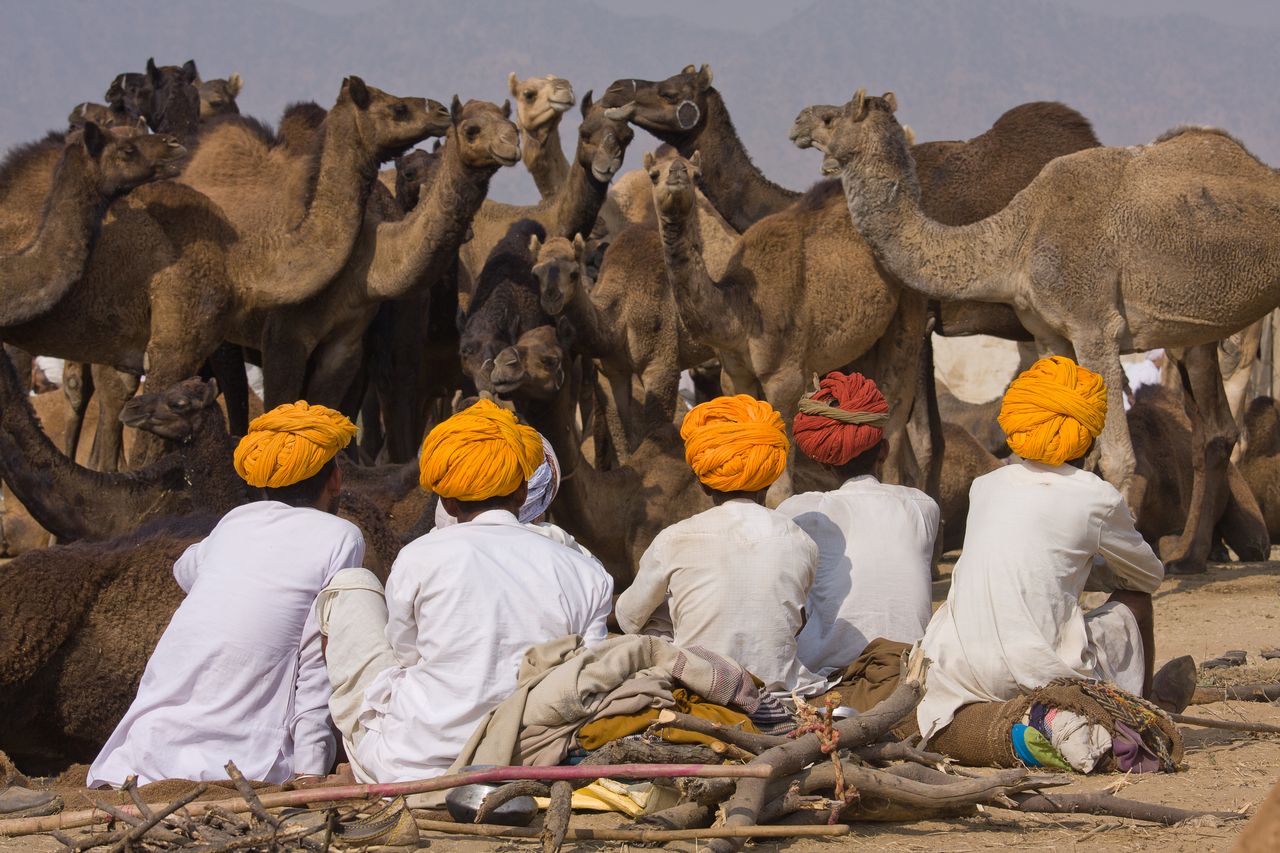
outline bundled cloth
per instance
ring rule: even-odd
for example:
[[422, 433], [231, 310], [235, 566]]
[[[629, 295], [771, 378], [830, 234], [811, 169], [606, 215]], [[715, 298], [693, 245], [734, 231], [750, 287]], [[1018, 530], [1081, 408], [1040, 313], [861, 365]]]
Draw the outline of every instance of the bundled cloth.
[[784, 471], [790, 446], [782, 417], [769, 403], [744, 395], [720, 397], [696, 406], [686, 414], [681, 427], [681, 436], [685, 443], [686, 460], [699, 480], [709, 488], [723, 492], [753, 492], [768, 488]]
[[998, 419], [1011, 450], [1022, 458], [1056, 466], [1083, 456], [1103, 429], [1107, 413], [1107, 387], [1101, 376], [1061, 355], [1039, 360], [1012, 382], [1003, 399]]
[[822, 379], [817, 390], [801, 399], [798, 412], [793, 420], [793, 434], [797, 447], [811, 459], [827, 465], [843, 465], [870, 449], [878, 446], [883, 439], [884, 427], [889, 421], [889, 407], [883, 395], [873, 381], [857, 373], [846, 374], [836, 371], [828, 374]]
[[950, 724], [929, 740], [928, 747], [969, 766], [1015, 767], [1020, 766], [1068, 767], [1077, 771], [1174, 772], [1183, 759], [1184, 745], [1180, 731], [1165, 712], [1149, 702], [1106, 683], [1091, 680], [1063, 678], [1007, 702], [973, 703], [960, 709]]

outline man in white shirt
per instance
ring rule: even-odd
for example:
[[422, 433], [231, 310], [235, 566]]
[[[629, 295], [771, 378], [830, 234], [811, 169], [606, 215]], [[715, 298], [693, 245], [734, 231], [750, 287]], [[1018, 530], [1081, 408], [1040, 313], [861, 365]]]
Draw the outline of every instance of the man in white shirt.
[[781, 416], [766, 402], [742, 395], [718, 398], [693, 408], [685, 417], [680, 431], [686, 445], [686, 458], [716, 506], [661, 531], [641, 558], [634, 582], [616, 601], [616, 620], [625, 633], [659, 633], [682, 647], [699, 646], [734, 659], [764, 683], [771, 693], [812, 695], [825, 689], [826, 683], [805, 668], [796, 657], [796, 636], [804, 623], [804, 605], [818, 564], [818, 549], [811, 538], [786, 516], [763, 505], [767, 489], [785, 469], [789, 443]]
[[844, 482], [837, 491], [801, 493], [783, 502], [777, 510], [793, 519], [817, 544], [820, 555], [818, 570], [806, 604], [807, 621], [798, 638], [799, 660], [809, 669], [825, 677], [844, 670], [877, 638], [910, 645], [922, 637], [931, 615], [931, 569], [940, 513], [936, 502], [917, 489], [880, 483], [873, 474], [886, 451], [882, 428], [889, 418], [886, 400], [872, 381], [859, 374], [834, 372], [823, 378], [818, 391], [802, 400], [791, 431], [799, 450], [834, 471]]
[[355, 581], [340, 588], [341, 577], [322, 595], [319, 608], [327, 634], [326, 657], [335, 694], [335, 718], [350, 749], [353, 773], [361, 780], [388, 782], [427, 778], [446, 772], [482, 718], [515, 689], [521, 658], [529, 648], [568, 635], [581, 635], [588, 646], [605, 639], [613, 582], [597, 560], [521, 524], [516, 515], [526, 501], [528, 479], [546, 459], [540, 435], [488, 401], [482, 401], [434, 428], [425, 440], [420, 457], [422, 487], [435, 492], [457, 524], [433, 531], [404, 548], [393, 566], [381, 601], [372, 584]]
[[[1102, 378], [1061, 356], [1039, 361], [1011, 383], [998, 418], [1019, 461], [974, 480], [964, 546], [953, 574], [949, 598], [929, 623], [923, 648], [931, 663], [916, 720], [926, 740], [947, 725], [960, 706], [975, 702], [1008, 700], [1060, 677], [1099, 678], [1137, 695], [1151, 696], [1154, 649], [1151, 595], [1165, 575], [1162, 563], [1136, 531], [1132, 515], [1118, 491], [1099, 477], [1065, 463], [1085, 456], [1106, 418], [1106, 388]], [[1077, 600], [1087, 588], [1113, 592], [1108, 603], [1085, 614]]]
[[318, 593], [339, 570], [362, 563], [365, 543], [358, 528], [335, 515], [343, 478], [333, 458], [357, 432], [349, 420], [331, 409], [299, 403], [282, 406], [255, 419], [235, 453], [235, 469], [252, 486], [262, 489], [264, 499], [232, 509], [203, 541], [190, 546], [174, 566], [175, 579], [187, 593], [148, 661], [136, 698], [89, 770], [87, 785], [120, 785], [132, 774], [143, 784], [164, 779], [225, 780], [225, 764], [232, 759], [247, 778], [275, 783], [328, 773], [335, 757], [336, 743], [328, 710], [329, 688], [313, 606]]

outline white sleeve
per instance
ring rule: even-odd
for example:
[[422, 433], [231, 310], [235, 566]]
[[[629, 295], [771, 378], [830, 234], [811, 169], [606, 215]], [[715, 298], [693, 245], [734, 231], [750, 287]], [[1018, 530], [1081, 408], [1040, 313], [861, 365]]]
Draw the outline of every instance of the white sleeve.
[[921, 501], [921, 512], [925, 525], [928, 547], [931, 561], [940, 525], [940, 507], [935, 500]]
[[184, 592], [189, 592], [195, 581], [198, 573], [199, 557], [201, 547], [204, 543], [204, 539], [189, 546], [174, 564], [173, 570], [174, 578]]
[[1122, 588], [1147, 593], [1155, 592], [1164, 578], [1164, 566], [1150, 546], [1136, 529], [1134, 520], [1124, 500], [1117, 500], [1111, 510], [1104, 518], [1100, 534], [1099, 553], [1111, 571], [1117, 584]]
[[634, 581], [618, 598], [616, 604], [617, 623], [624, 633], [635, 634], [642, 631], [651, 616], [666, 600], [669, 582], [668, 571], [662, 556], [665, 544], [664, 538], [660, 533], [641, 556]]
[[583, 636], [584, 645], [591, 647], [605, 640], [608, 634], [607, 621], [613, 605], [612, 599], [613, 581], [611, 576], [600, 567], [604, 577], [602, 583], [597, 586], [597, 598], [594, 611], [588, 621], [588, 626]]
[[290, 723], [293, 742], [293, 773], [324, 775], [328, 773], [336, 757], [336, 738], [329, 708], [331, 685], [323, 656], [316, 613], [313, 606], [305, 623], [296, 679], [293, 717]]
[[386, 600], [388, 615], [386, 638], [399, 664], [403, 667], [412, 666], [420, 660], [417, 641], [418, 634], [417, 615], [419, 598], [422, 594], [418, 584], [413, 580], [409, 566], [403, 562], [403, 558], [398, 558], [392, 567], [386, 586]]
[[358, 568], [363, 567], [366, 548], [362, 533], [357, 528], [349, 532], [342, 540], [337, 550], [335, 551], [331, 565], [331, 573], [346, 568]]

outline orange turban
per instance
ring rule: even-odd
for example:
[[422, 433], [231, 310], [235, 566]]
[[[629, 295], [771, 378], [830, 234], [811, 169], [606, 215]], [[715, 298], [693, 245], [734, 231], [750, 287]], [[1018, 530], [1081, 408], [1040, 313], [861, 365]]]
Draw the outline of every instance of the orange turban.
[[789, 444], [782, 416], [766, 402], [744, 395], [720, 397], [697, 406], [685, 415], [681, 429], [686, 449], [686, 460], [703, 484], [718, 491], [758, 491], [771, 485], [785, 470]]
[[823, 378], [817, 391], [801, 399], [799, 413], [793, 418], [793, 435], [798, 448], [815, 461], [830, 465], [843, 465], [881, 442], [889, 410], [887, 402], [873, 381], [857, 373], [832, 372]]
[[426, 436], [420, 454], [420, 482], [423, 488], [441, 496], [466, 501], [480, 501], [511, 494], [534, 473], [545, 458], [542, 439], [537, 431], [518, 422], [513, 414], [486, 400], [480, 401], [436, 426]]
[[284, 488], [313, 476], [341, 450], [347, 446], [356, 433], [356, 426], [339, 412], [324, 406], [299, 401], [293, 404], [284, 404], [254, 419], [235, 450], [233, 460], [236, 471], [250, 485], [257, 488]]
[[1013, 381], [1003, 399], [998, 421], [1006, 435], [1009, 447], [1022, 458], [1054, 466], [1083, 456], [1102, 430], [1107, 412], [1107, 388], [1101, 376], [1062, 356], [1053, 356], [1038, 361]]

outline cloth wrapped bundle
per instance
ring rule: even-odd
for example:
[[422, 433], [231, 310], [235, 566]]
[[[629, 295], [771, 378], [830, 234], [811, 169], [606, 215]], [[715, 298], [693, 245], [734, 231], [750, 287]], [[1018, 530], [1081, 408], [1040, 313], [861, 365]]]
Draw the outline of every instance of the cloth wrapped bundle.
[[251, 486], [258, 488], [284, 488], [312, 477], [341, 450], [347, 446], [356, 433], [356, 426], [339, 412], [324, 406], [299, 402], [281, 405], [255, 419], [250, 425], [248, 434], [241, 439], [233, 455], [234, 470]]
[[724, 492], [755, 492], [769, 487], [784, 471], [790, 446], [782, 417], [769, 403], [744, 395], [717, 398], [697, 406], [685, 415], [681, 428], [681, 436], [685, 443], [687, 462], [702, 483], [712, 489]]
[[434, 427], [425, 438], [420, 455], [420, 483], [423, 489], [436, 492], [439, 496], [474, 502], [511, 494], [530, 478], [545, 459], [542, 438], [537, 431], [518, 422], [514, 414], [486, 400], [482, 400]]
[[1022, 458], [1056, 466], [1084, 455], [1103, 428], [1107, 413], [1107, 387], [1101, 376], [1078, 365], [1068, 357], [1055, 356], [1039, 360], [1014, 380], [1005, 394], [998, 419], [1011, 450]]
[[798, 448], [815, 461], [830, 465], [843, 465], [882, 442], [883, 429], [889, 418], [889, 407], [875, 383], [861, 374], [833, 372], [822, 378], [818, 390], [802, 399], [799, 405], [800, 410], [793, 420], [793, 435]]

